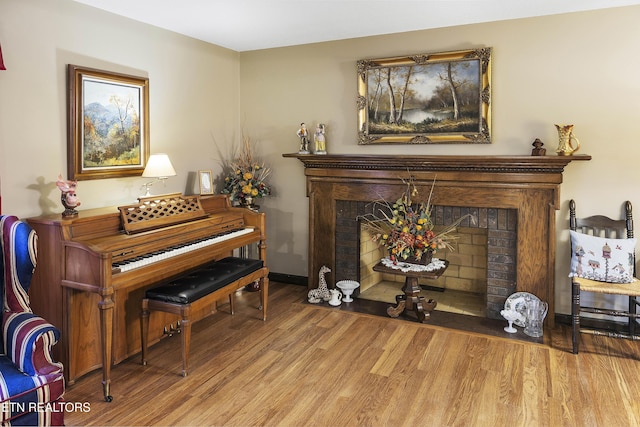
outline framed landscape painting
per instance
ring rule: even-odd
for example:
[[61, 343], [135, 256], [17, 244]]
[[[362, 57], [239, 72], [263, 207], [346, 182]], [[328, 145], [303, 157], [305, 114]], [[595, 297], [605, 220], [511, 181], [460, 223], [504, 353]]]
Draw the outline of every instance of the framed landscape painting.
[[69, 91], [68, 108], [68, 179], [83, 180], [132, 176], [141, 176], [149, 156], [149, 129], [148, 92], [149, 80], [145, 78], [80, 67], [69, 64], [68, 69], [68, 87]]
[[491, 143], [491, 48], [477, 49], [378, 59], [365, 59], [357, 62], [358, 92], [357, 105], [358, 113], [358, 144], [398, 143], [405, 144], [473, 143]]

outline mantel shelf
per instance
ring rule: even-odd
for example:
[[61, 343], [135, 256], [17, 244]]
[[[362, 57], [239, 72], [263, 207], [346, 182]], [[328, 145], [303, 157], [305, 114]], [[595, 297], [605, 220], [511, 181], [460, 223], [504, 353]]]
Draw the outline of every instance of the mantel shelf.
[[493, 156], [421, 155], [356, 155], [350, 154], [308, 155], [293, 153], [283, 155], [283, 157], [296, 158], [302, 162], [306, 168], [352, 169], [359, 170], [400, 170], [423, 171], [463, 171], [471, 172], [475, 171], [494, 172], [522, 172], [561, 173], [566, 165], [573, 161], [582, 161], [591, 160], [591, 155], [553, 156], [521, 156], [503, 155]]

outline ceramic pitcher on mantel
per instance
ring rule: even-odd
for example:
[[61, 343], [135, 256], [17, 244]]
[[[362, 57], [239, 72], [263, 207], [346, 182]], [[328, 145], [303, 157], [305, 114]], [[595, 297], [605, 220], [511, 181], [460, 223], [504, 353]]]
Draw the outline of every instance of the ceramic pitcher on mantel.
[[558, 147], [556, 151], [558, 155], [565, 156], [571, 155], [580, 149], [580, 143], [573, 133], [573, 125], [561, 125], [555, 124], [558, 131], [559, 139], [559, 143]]

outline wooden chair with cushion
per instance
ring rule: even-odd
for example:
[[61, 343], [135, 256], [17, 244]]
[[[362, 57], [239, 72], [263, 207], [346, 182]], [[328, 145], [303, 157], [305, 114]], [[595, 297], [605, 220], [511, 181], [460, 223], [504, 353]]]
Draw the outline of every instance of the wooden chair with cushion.
[[[635, 340], [640, 339], [640, 335], [636, 332], [637, 314], [640, 292], [640, 282], [635, 276], [635, 249], [636, 241], [633, 230], [632, 205], [628, 200], [624, 205], [625, 219], [616, 220], [600, 215], [577, 219], [575, 200], [570, 200], [571, 263], [572, 295], [572, 333], [573, 353], [577, 354], [579, 350], [579, 336], [583, 333]], [[581, 326], [581, 313], [590, 313], [627, 319], [623, 322], [597, 321], [598, 325], [606, 325], [618, 327], [594, 327], [588, 328]], [[606, 304], [606, 300], [619, 299], [614, 296], [628, 296], [628, 306], [618, 310], [610, 304]], [[584, 306], [580, 299], [585, 292], [592, 293], [595, 303], [591, 306]], [[601, 297], [607, 293], [610, 297]]]

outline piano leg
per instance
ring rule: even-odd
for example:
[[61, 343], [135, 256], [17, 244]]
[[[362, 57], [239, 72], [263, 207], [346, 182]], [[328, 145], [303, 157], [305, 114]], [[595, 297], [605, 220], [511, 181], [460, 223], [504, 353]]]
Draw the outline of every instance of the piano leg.
[[148, 339], [147, 341], [149, 326], [149, 318], [150, 312], [148, 306], [148, 299], [144, 298], [142, 301], [141, 320], [141, 364], [146, 367], [147, 363], [147, 355]]
[[191, 333], [191, 322], [190, 318], [191, 310], [191, 303], [182, 308], [181, 313], [182, 318], [180, 324], [182, 339], [182, 357], [183, 363], [182, 372], [182, 376], [185, 377], [188, 375], [188, 362], [190, 345]]
[[114, 303], [112, 299], [112, 293], [104, 292], [106, 293], [101, 295], [101, 300], [99, 304], [100, 313], [100, 317], [102, 349], [102, 361], [103, 379], [102, 383], [103, 387], [104, 398], [106, 402], [110, 402], [114, 399], [110, 394], [110, 375], [112, 359], [113, 331], [113, 325]]
[[260, 304], [262, 311], [263, 317], [263, 321], [267, 321], [267, 313], [268, 291], [268, 287], [269, 281], [268, 276], [264, 276], [261, 280], [260, 287], [260, 294], [261, 304]]
[[231, 315], [235, 314], [235, 297], [233, 293], [229, 295], [230, 313]]

